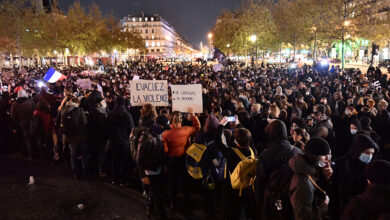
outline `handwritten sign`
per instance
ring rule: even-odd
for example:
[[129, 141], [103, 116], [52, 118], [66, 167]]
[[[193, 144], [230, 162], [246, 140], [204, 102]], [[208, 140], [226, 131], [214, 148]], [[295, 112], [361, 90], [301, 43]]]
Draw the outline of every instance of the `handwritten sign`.
[[144, 104], [149, 103], [155, 106], [169, 106], [168, 99], [168, 84], [166, 80], [130, 80], [131, 106], [141, 106]]
[[213, 71], [216, 72], [221, 71], [223, 67], [223, 65], [218, 63], [218, 64], [213, 65]]
[[171, 85], [172, 97], [172, 111], [188, 112], [188, 107], [192, 107], [194, 111], [194, 113], [203, 113], [202, 91], [202, 85], [200, 84], [191, 84], [187, 85]]
[[77, 79], [76, 83], [75, 84], [79, 86], [82, 89], [91, 89], [91, 83], [90, 79]]

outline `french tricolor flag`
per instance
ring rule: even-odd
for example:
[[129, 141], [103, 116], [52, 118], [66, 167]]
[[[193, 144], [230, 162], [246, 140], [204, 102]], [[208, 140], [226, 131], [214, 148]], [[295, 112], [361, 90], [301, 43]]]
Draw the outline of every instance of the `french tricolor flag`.
[[66, 79], [67, 77], [59, 72], [52, 68], [50, 68], [45, 75], [43, 79], [48, 82], [50, 83], [54, 83], [60, 80]]

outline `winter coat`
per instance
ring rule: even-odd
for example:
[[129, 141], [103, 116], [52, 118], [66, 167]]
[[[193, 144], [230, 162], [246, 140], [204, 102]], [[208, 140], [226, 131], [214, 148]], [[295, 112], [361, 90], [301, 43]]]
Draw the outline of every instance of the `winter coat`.
[[325, 215], [327, 211], [327, 205], [323, 202], [325, 197], [308, 178], [308, 175], [312, 176], [314, 180], [318, 176], [318, 172], [314, 166], [308, 164], [305, 160], [303, 155], [297, 155], [290, 159], [288, 164], [294, 173], [290, 183], [290, 201], [293, 209], [295, 220], [313, 220], [324, 219]]
[[[256, 174], [255, 186], [256, 194], [256, 198], [258, 201], [258, 210], [260, 213], [263, 208], [264, 191], [270, 175], [274, 171], [286, 164], [292, 156], [297, 154], [301, 154], [303, 152], [301, 150], [291, 145], [287, 138], [287, 132], [286, 128], [281, 121], [275, 121], [267, 126], [266, 133], [267, 138], [269, 142], [266, 149], [261, 153], [259, 157], [259, 161], [257, 165]], [[263, 215], [259, 213], [259, 217]]]
[[192, 126], [182, 126], [172, 127], [171, 130], [168, 130], [162, 133], [162, 141], [163, 139], [165, 153], [170, 157], [180, 157], [184, 155], [187, 148], [188, 148], [189, 144], [189, 138], [198, 131], [200, 130], [200, 123], [198, 119], [198, 117], [194, 116], [192, 118]]
[[13, 121], [21, 127], [26, 127], [30, 124], [29, 123], [32, 118], [35, 107], [34, 103], [31, 99], [25, 98], [18, 98], [11, 106], [11, 117]]
[[74, 135], [68, 134], [65, 135], [65, 138], [68, 143], [70, 143], [71, 147], [76, 146], [78, 146], [81, 140], [86, 140], [87, 138], [87, 131], [86, 127], [87, 123], [87, 119], [84, 110], [75, 103], [71, 102], [67, 102], [65, 106], [62, 108], [61, 113], [61, 124], [65, 119], [65, 115], [70, 112], [74, 110], [78, 111], [79, 131], [78, 133]]
[[339, 158], [335, 160], [335, 165], [333, 171], [331, 183], [330, 198], [331, 198], [329, 206], [331, 214], [335, 219], [339, 219], [339, 218], [349, 201], [355, 196], [359, 194], [363, 193], [367, 185], [367, 181], [363, 174], [364, 169], [366, 165], [358, 159], [361, 153], [361, 152], [369, 148], [374, 148], [377, 153], [379, 149], [376, 143], [369, 137], [365, 135], [357, 135], [354, 140], [351, 146], [350, 152], [346, 156]]
[[87, 128], [88, 126], [89, 143], [93, 144], [93, 145], [102, 143], [108, 138], [107, 121], [107, 114], [105, 109], [101, 107], [97, 107], [89, 111], [88, 118], [88, 123]]
[[124, 106], [116, 106], [113, 111], [109, 114], [108, 119], [108, 128], [109, 138], [112, 143], [122, 144], [125, 145], [131, 142], [129, 137], [131, 132], [134, 127], [134, 122], [132, 117], [130, 113], [126, 110]]
[[350, 201], [346, 207], [342, 215], [341, 220], [375, 220], [379, 219], [383, 220], [390, 216], [390, 190], [389, 186], [387, 186], [376, 184], [374, 184], [366, 189], [364, 193], [357, 196]]

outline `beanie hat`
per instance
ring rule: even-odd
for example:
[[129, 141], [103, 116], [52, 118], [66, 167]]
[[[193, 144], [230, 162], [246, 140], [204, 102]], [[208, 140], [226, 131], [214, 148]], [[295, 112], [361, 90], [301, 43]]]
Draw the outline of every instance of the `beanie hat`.
[[25, 90], [22, 89], [18, 91], [17, 98], [27, 98], [28, 96]]
[[366, 166], [365, 171], [364, 169], [364, 174], [367, 178], [369, 180], [373, 183], [390, 184], [390, 162], [383, 160], [374, 160]]
[[304, 150], [306, 154], [317, 155], [327, 155], [331, 153], [331, 150], [329, 145], [327, 141], [322, 138], [318, 137], [313, 137], [307, 142], [304, 148]]
[[206, 130], [208, 134], [215, 134], [216, 130], [217, 131], [219, 123], [218, 119], [213, 115], [210, 114], [206, 120], [205, 124], [206, 126]]

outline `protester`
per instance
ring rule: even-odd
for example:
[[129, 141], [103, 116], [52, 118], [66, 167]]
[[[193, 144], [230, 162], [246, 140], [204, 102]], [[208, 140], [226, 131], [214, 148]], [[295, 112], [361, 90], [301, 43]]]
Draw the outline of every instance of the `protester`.
[[[22, 89], [20, 89], [17, 93], [17, 100], [11, 104], [11, 117], [14, 122], [18, 125], [19, 129], [17, 130], [15, 129], [12, 131], [15, 133], [18, 131], [20, 132], [23, 138], [24, 142], [23, 144], [26, 150], [27, 150], [28, 156], [30, 160], [33, 158], [33, 150], [31, 140], [31, 135], [29, 129], [29, 124], [31, 119], [32, 119], [35, 106], [32, 100], [31, 99], [30, 100], [26, 91]], [[21, 152], [21, 150], [18, 151]]]
[[186, 184], [185, 186], [187, 178], [185, 168], [185, 152], [189, 145], [189, 138], [193, 135], [200, 130], [200, 123], [197, 116], [193, 115], [193, 109], [189, 108], [188, 110], [190, 118], [192, 122], [192, 126], [182, 126], [183, 118], [182, 114], [179, 112], [173, 112], [171, 129], [166, 131], [162, 134], [162, 138], [164, 145], [164, 149], [167, 156], [167, 161], [169, 181], [170, 208], [174, 208], [176, 204], [177, 200], [178, 187], [181, 186], [183, 191], [183, 196], [188, 200], [189, 194]]
[[125, 183], [126, 174], [125, 176], [125, 164], [127, 161], [130, 154], [129, 150], [130, 142], [130, 136], [131, 132], [134, 127], [134, 122], [132, 117], [130, 113], [124, 108], [125, 101], [123, 97], [119, 96], [115, 103], [115, 107], [108, 117], [109, 139], [112, 145], [112, 171], [112, 182], [122, 185]]
[[332, 199], [330, 202], [330, 208], [333, 218], [339, 219], [345, 207], [352, 198], [359, 194], [363, 193], [367, 185], [366, 179], [363, 174], [364, 169], [374, 156], [378, 153], [379, 149], [376, 143], [368, 136], [363, 134], [359, 134], [354, 139], [349, 153], [345, 156], [335, 160], [334, 172], [332, 176], [331, 188], [330, 195]]
[[290, 184], [290, 191], [291, 195], [290, 199], [295, 219], [299, 220], [302, 219], [323, 219], [326, 215], [329, 202], [329, 198], [326, 191], [324, 190], [332, 174], [332, 170], [330, 162], [330, 157], [331, 153], [329, 144], [324, 139], [315, 137], [308, 141], [308, 142], [305, 146], [305, 150], [303, 155], [298, 154], [289, 160], [289, 167], [293, 170], [294, 174]]
[[367, 165], [364, 171], [364, 174], [368, 182], [368, 186], [366, 190], [361, 194], [355, 197], [349, 202], [342, 215], [340, 219], [347, 220], [360, 220], [388, 219], [390, 216], [390, 209], [389, 205], [390, 201], [390, 188], [389, 190], [390, 182], [390, 162], [382, 160], [377, 160]]

